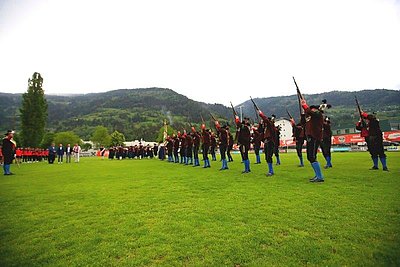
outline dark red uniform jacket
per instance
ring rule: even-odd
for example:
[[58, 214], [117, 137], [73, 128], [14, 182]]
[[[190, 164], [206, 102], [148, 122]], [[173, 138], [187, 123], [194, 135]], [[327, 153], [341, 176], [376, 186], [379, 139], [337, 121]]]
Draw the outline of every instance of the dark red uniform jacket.
[[305, 133], [307, 137], [311, 137], [317, 140], [321, 141], [322, 139], [322, 130], [324, 121], [323, 120], [323, 116], [321, 112], [317, 109], [312, 109], [307, 105], [303, 105], [303, 108], [305, 112], [306, 116], [306, 118]]
[[275, 125], [271, 122], [267, 116], [266, 116], [260, 111], [259, 113], [265, 125], [264, 132], [264, 140], [272, 141], [275, 142], [276, 140], [276, 136], [275, 129], [276, 131]]
[[207, 132], [204, 128], [202, 131], [202, 143], [205, 145], [210, 146], [211, 142], [211, 137], [209, 132]]

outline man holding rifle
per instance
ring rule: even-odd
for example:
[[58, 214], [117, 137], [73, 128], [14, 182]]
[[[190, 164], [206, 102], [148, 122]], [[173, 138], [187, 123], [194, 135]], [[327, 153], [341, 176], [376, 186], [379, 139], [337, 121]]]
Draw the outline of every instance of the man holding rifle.
[[356, 125], [357, 130], [361, 131], [361, 137], [364, 137], [367, 144], [367, 147], [370, 154], [373, 162], [373, 166], [371, 170], [379, 170], [378, 163], [378, 156], [380, 160], [384, 171], [388, 171], [386, 160], [386, 156], [384, 152], [383, 144], [383, 140], [382, 133], [380, 127], [379, 122], [374, 115], [370, 115], [362, 111], [359, 104], [357, 97], [355, 95], [355, 99], [359, 115], [360, 115], [360, 119]]
[[244, 119], [241, 123], [239, 118], [236, 114], [235, 119], [235, 123], [238, 129], [238, 142], [239, 148], [241, 152], [243, 161], [245, 167], [244, 171], [241, 172], [243, 173], [247, 173], [251, 172], [250, 167], [250, 163], [249, 159], [248, 154], [250, 147], [250, 140], [251, 136], [250, 131], [250, 127], [249, 118], [244, 118]]
[[301, 107], [303, 108], [306, 117], [305, 132], [307, 143], [306, 142], [307, 152], [307, 158], [309, 162], [310, 162], [315, 174], [314, 178], [310, 179], [310, 182], [324, 182], [324, 178], [322, 172], [319, 162], [317, 160], [317, 154], [322, 138], [323, 125], [324, 121], [323, 114], [323, 109], [331, 107], [326, 104], [318, 106], [315, 105], [309, 106], [306, 101], [302, 95], [296, 82], [293, 76], [294, 84], [295, 82], [298, 97], [300, 100]]
[[227, 170], [228, 168], [228, 164], [226, 158], [226, 152], [229, 141], [229, 137], [228, 133], [225, 128], [226, 127], [221, 127], [221, 126], [217, 120], [211, 115], [213, 120], [214, 120], [215, 126], [218, 133], [219, 141], [219, 147], [221, 156], [222, 166], [220, 170]]
[[251, 100], [255, 108], [258, 112], [265, 126], [263, 127], [264, 129], [264, 148], [266, 159], [268, 166], [268, 171], [267, 176], [271, 176], [274, 175], [273, 164], [273, 155], [275, 144], [276, 139], [275, 126], [272, 122], [271, 119], [264, 115], [264, 114], [258, 107], [252, 98], [250, 97]]
[[383, 136], [382, 132], [380, 128], [379, 122], [375, 116], [371, 114], [368, 114], [362, 111], [362, 118], [366, 120], [366, 127], [368, 131], [368, 135], [369, 151], [371, 155], [373, 162], [373, 166], [370, 170], [379, 170], [378, 163], [378, 156], [382, 165], [383, 171], [389, 171], [387, 166], [386, 157], [384, 152], [383, 141]]
[[326, 162], [325, 169], [332, 168], [331, 157], [331, 149], [332, 137], [331, 122], [329, 117], [325, 117], [323, 127], [323, 137], [321, 143], [321, 148], [323, 155], [326, 160]]
[[261, 143], [263, 138], [264, 130], [261, 123], [260, 122], [257, 126], [253, 126], [252, 141], [254, 150], [256, 157], [256, 163], [254, 164], [261, 164], [261, 161], [259, 152], [261, 147]]
[[188, 135], [185, 131], [185, 137], [186, 151], [185, 156], [186, 154], [186, 160], [185, 165], [192, 165], [193, 163], [193, 139], [190, 133]]
[[200, 145], [200, 135], [196, 130], [194, 126], [191, 127], [192, 132], [193, 146], [193, 151], [194, 163], [193, 167], [195, 167], [200, 166], [198, 154]]
[[291, 114], [287, 111], [287, 113], [290, 119], [290, 122], [292, 126], [292, 136], [296, 144], [296, 151], [300, 162], [299, 167], [304, 167], [304, 164], [302, 154], [302, 149], [304, 144], [305, 138], [305, 131], [304, 127], [305, 123], [305, 114], [300, 113], [300, 122], [296, 124], [295, 120], [294, 119]]
[[179, 138], [179, 132], [178, 135], [174, 135], [173, 140], [173, 149], [174, 161], [175, 163], [179, 163], [179, 143], [180, 145]]
[[301, 104], [305, 112], [306, 116], [306, 120], [305, 131], [307, 143], [306, 145], [307, 149], [307, 159], [311, 164], [315, 173], [315, 177], [309, 180], [312, 182], [324, 182], [324, 178], [322, 172], [319, 162], [317, 160], [317, 156], [318, 148], [320, 145], [322, 139], [323, 119], [323, 111], [319, 109], [319, 106], [309, 106], [304, 98], [301, 98]]
[[206, 128], [206, 126], [203, 119], [203, 122], [201, 126], [202, 147], [202, 151], [204, 164], [203, 168], [210, 168], [210, 162], [208, 156], [208, 154], [211, 142], [211, 137], [210, 133]]

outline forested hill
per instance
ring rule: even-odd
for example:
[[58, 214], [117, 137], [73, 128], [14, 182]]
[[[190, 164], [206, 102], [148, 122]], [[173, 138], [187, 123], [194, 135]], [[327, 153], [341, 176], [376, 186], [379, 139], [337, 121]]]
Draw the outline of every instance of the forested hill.
[[[362, 109], [368, 112], [376, 112], [380, 120], [400, 121], [400, 90], [395, 90], [377, 89], [375, 90], [365, 90], [356, 92], [334, 91], [318, 94], [304, 95], [304, 97], [310, 105], [319, 105], [324, 98], [333, 107], [325, 113], [331, 118], [333, 128], [337, 129], [353, 127], [358, 115], [355, 102], [355, 95], [357, 97]], [[286, 108], [295, 118], [299, 116], [299, 109], [297, 95], [263, 98], [256, 98], [254, 99], [260, 109], [269, 115], [274, 114], [278, 117], [287, 117]], [[256, 117], [252, 101], [248, 100], [238, 106], [242, 105], [244, 114], [252, 118]]]
[[[84, 139], [88, 139], [96, 126], [101, 125], [107, 127], [111, 131], [117, 130], [125, 134], [127, 140], [137, 139], [154, 140], [165, 119], [174, 129], [188, 128], [189, 123], [201, 123], [201, 115], [209, 122], [210, 112], [221, 118], [229, 116], [231, 110], [220, 104], [208, 104], [192, 100], [169, 89], [155, 88], [147, 88], [145, 89], [124, 89], [111, 91], [103, 93], [95, 93], [80, 95], [62, 96], [46, 95], [48, 106], [48, 127], [50, 131], [59, 131], [72, 130]], [[19, 125], [18, 110], [21, 100], [21, 94], [8, 94], [0, 93], [0, 129], [16, 128], [18, 130]]]
[[[208, 104], [192, 100], [169, 89], [155, 88], [145, 89], [127, 89], [98, 93], [80, 95], [62, 96], [46, 95], [49, 108], [48, 127], [49, 131], [59, 131], [72, 130], [85, 140], [89, 138], [95, 126], [100, 125], [106, 126], [110, 131], [117, 130], [124, 133], [128, 140], [139, 139], [155, 140], [164, 119], [167, 119], [173, 128], [178, 129], [187, 128], [189, 122], [199, 124], [201, 120], [200, 113], [210, 125], [210, 112], [219, 117], [231, 120], [232, 114], [231, 109], [220, 104]], [[353, 125], [356, 118], [354, 99], [354, 92], [332, 92], [305, 96], [309, 103], [319, 104], [323, 98], [334, 106], [328, 113], [335, 128], [341, 128]], [[388, 90], [364, 90], [356, 93], [362, 107], [368, 111], [375, 111], [381, 119], [400, 120], [400, 91]], [[0, 93], [0, 131], [11, 128], [19, 130], [19, 118], [18, 111], [21, 101], [21, 94], [10, 94]], [[294, 115], [298, 114], [297, 97], [295, 95], [289, 96], [262, 98], [255, 98], [256, 102], [265, 113], [286, 117], [286, 107]], [[254, 109], [249, 100], [242, 104], [245, 115], [255, 118]]]

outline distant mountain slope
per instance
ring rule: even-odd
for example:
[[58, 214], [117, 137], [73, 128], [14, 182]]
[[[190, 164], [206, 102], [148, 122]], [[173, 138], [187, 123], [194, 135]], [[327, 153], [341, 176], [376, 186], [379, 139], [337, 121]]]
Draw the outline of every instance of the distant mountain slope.
[[[201, 122], [200, 113], [210, 126], [210, 112], [221, 118], [232, 119], [231, 109], [221, 104], [208, 104], [192, 100], [169, 89], [156, 88], [128, 89], [116, 90], [103, 93], [64, 96], [46, 95], [49, 107], [48, 130], [53, 131], [59, 131], [72, 130], [85, 139], [89, 138], [95, 126], [100, 125], [106, 126], [110, 131], [117, 130], [123, 132], [129, 140], [143, 138], [149, 140], [155, 140], [157, 133], [166, 118], [173, 128], [180, 130], [190, 122], [199, 124]], [[354, 101], [354, 93], [334, 91], [320, 94], [304, 95], [310, 104], [319, 104], [323, 98], [334, 106], [328, 113], [335, 128], [343, 128], [352, 126], [357, 118]], [[380, 119], [400, 120], [400, 91], [388, 90], [364, 90], [356, 93], [362, 107], [369, 111], [376, 111]], [[21, 100], [21, 94], [12, 94], [0, 93], [0, 130], [4, 131], [9, 128], [19, 129], [19, 120], [18, 111]], [[294, 116], [298, 116], [298, 107], [296, 95], [288, 96], [264, 98], [256, 98], [255, 100], [262, 110], [268, 114], [275, 114], [279, 117], [287, 117], [285, 109], [287, 108]], [[252, 104], [249, 100], [241, 104], [245, 115], [254, 118], [255, 114]]]
[[[64, 96], [46, 95], [48, 103], [48, 128], [53, 131], [73, 130], [83, 138], [88, 139], [95, 126], [104, 124], [110, 131], [117, 130], [123, 132], [128, 139], [142, 138], [153, 141], [159, 129], [163, 124], [164, 119], [168, 120], [172, 127], [180, 129], [190, 123], [201, 123], [200, 113], [208, 120], [210, 111], [220, 117], [227, 117], [230, 111], [227, 107], [219, 104], [208, 104], [192, 100], [169, 89], [155, 88], [145, 89], [128, 89], [116, 90], [103, 93], [96, 93], [81, 95]], [[0, 129], [13, 128], [18, 128], [19, 124], [18, 115], [18, 110], [21, 99], [21, 94], [8, 94], [0, 93], [1, 112]]]

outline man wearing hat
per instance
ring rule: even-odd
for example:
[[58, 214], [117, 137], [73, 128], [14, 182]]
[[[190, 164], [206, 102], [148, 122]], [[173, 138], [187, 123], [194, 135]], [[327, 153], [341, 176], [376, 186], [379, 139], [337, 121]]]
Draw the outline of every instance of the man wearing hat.
[[366, 121], [368, 132], [369, 151], [371, 155], [373, 162], [373, 166], [371, 170], [379, 170], [378, 163], [378, 157], [382, 165], [383, 171], [389, 171], [387, 166], [386, 157], [385, 152], [384, 154], [383, 137], [382, 132], [380, 128], [379, 120], [372, 114], [368, 114], [363, 111], [362, 116]]
[[307, 100], [302, 99], [301, 104], [305, 112], [306, 116], [305, 132], [306, 136], [307, 143], [306, 147], [307, 151], [307, 159], [311, 164], [315, 174], [314, 178], [310, 179], [310, 182], [324, 182], [324, 179], [319, 162], [317, 160], [317, 154], [318, 148], [322, 139], [322, 132], [324, 121], [323, 114], [324, 108], [330, 108], [330, 106], [325, 103], [319, 106], [309, 106], [306, 101]]
[[201, 126], [202, 147], [203, 158], [204, 164], [203, 168], [210, 168], [210, 162], [208, 156], [208, 152], [210, 147], [211, 141], [211, 135], [209, 130], [207, 128], [206, 130], [206, 125], [203, 123]]
[[305, 136], [304, 126], [306, 122], [305, 119], [305, 114], [301, 114], [300, 122], [296, 124], [296, 123], [293, 117], [290, 120], [292, 127], [293, 138], [296, 143], [296, 150], [298, 157], [300, 161], [299, 167], [304, 167], [304, 164], [302, 154], [302, 149], [304, 144]]
[[275, 128], [275, 144], [273, 154], [275, 155], [276, 159], [276, 165], [280, 165], [281, 164], [279, 155], [280, 137], [280, 131], [281, 129], [279, 125], [275, 127], [276, 115], [272, 114], [271, 117], [271, 122], [274, 124]]
[[191, 129], [192, 131], [191, 136], [192, 134], [193, 144], [193, 154], [194, 162], [193, 167], [195, 167], [200, 166], [198, 154], [200, 146], [200, 138], [201, 140], [200, 134], [196, 131], [195, 127], [192, 126]]
[[233, 149], [234, 142], [234, 138], [231, 132], [230, 133], [229, 125], [227, 125], [226, 129], [228, 132], [229, 137], [229, 141], [227, 149], [227, 152], [228, 162], [233, 162], [233, 158], [231, 154], [231, 152]]
[[325, 169], [330, 168], [332, 168], [331, 157], [331, 142], [332, 134], [330, 118], [329, 117], [325, 117], [323, 127], [323, 137], [321, 143], [321, 148], [323, 155], [326, 160], [326, 162]]
[[244, 171], [241, 172], [243, 173], [247, 173], [251, 172], [250, 167], [250, 163], [248, 155], [248, 152], [250, 148], [250, 142], [251, 136], [249, 118], [244, 118], [242, 122], [240, 122], [239, 116], [235, 116], [235, 123], [238, 129], [238, 140], [239, 148], [241, 152], [243, 161], [245, 167]]
[[228, 168], [228, 166], [226, 158], [226, 152], [229, 141], [229, 136], [227, 131], [226, 130], [226, 126], [223, 126], [221, 127], [218, 121], [215, 121], [215, 126], [218, 133], [219, 141], [219, 146], [222, 164], [222, 166], [220, 170], [227, 170]]
[[13, 140], [14, 132], [15, 131], [9, 130], [8, 130], [3, 139], [2, 144], [3, 164], [4, 175], [13, 175], [13, 173], [11, 173], [10, 168], [14, 158], [14, 154], [16, 146], [16, 142]]
[[271, 118], [269, 118], [260, 110], [259, 109], [259, 114], [265, 126], [263, 127], [264, 131], [264, 151], [266, 160], [268, 167], [268, 171], [267, 176], [271, 176], [274, 175], [273, 164], [273, 158], [272, 158], [276, 140], [275, 136], [276, 136], [275, 130], [276, 132], [276, 130], [275, 126], [271, 120]]

